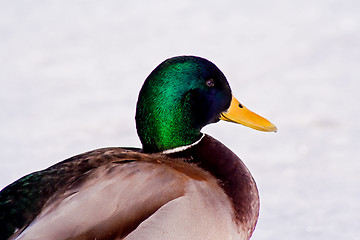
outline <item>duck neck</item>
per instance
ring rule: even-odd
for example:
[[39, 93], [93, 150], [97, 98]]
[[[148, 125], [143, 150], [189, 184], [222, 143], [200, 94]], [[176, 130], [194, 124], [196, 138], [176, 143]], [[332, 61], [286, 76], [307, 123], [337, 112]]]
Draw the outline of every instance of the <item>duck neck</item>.
[[201, 124], [197, 124], [194, 120], [196, 118], [192, 115], [192, 110], [190, 104], [184, 104], [185, 100], [181, 98], [175, 98], [171, 101], [165, 99], [168, 99], [155, 94], [151, 94], [151, 95], [140, 98], [137, 105], [136, 120], [136, 125], [138, 134], [143, 146], [143, 151], [151, 153], [164, 151], [165, 150], [172, 149], [192, 144], [199, 140], [202, 135], [200, 131], [202, 126]]
[[200, 140], [202, 136], [199, 129], [194, 129], [186, 125], [183, 120], [179, 119], [163, 119], [160, 121], [152, 121], [149, 119], [146, 123], [142, 122], [142, 125], [140, 129], [138, 127], [138, 134], [143, 146], [143, 151], [151, 153], [164, 151], [176, 149], [188, 146], [193, 144]]

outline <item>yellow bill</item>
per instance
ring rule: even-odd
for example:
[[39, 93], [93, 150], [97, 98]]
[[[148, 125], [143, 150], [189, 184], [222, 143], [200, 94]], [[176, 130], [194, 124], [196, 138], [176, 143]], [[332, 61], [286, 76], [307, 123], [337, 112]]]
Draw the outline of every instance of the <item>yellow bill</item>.
[[229, 108], [226, 112], [221, 113], [220, 119], [223, 120], [231, 122], [238, 123], [251, 128], [262, 131], [271, 132], [275, 132], [277, 131], [277, 127], [271, 123], [271, 122], [255, 113], [249, 110], [241, 104], [240, 104], [238, 100], [233, 96], [232, 99], [231, 104]]

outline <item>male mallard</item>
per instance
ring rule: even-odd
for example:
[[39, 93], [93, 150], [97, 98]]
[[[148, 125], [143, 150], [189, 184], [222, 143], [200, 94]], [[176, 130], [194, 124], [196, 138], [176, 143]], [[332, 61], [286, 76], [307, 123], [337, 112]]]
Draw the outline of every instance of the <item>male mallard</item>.
[[204, 58], [189, 56], [182, 56], [168, 59], [159, 65], [147, 78], [140, 92], [137, 104], [136, 119], [137, 132], [142, 143], [143, 149], [125, 148], [110, 148], [98, 149], [69, 158], [42, 171], [32, 173], [4, 188], [0, 194], [0, 239], [44, 239], [48, 240], [77, 239], [213, 239], [249, 239], [253, 231], [258, 218], [259, 202], [257, 187], [250, 173], [244, 164], [234, 153], [221, 143], [210, 136], [200, 132], [205, 125], [216, 122], [220, 119], [239, 123], [263, 131], [276, 131], [276, 127], [265, 119], [248, 110], [233, 97], [225, 76], [214, 64]]

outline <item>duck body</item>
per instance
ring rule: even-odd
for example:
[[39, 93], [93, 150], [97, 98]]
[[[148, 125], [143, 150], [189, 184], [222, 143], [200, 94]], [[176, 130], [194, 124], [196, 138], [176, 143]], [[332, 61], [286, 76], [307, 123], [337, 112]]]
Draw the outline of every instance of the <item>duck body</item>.
[[143, 148], [102, 148], [78, 155], [58, 163], [44, 170], [30, 174], [4, 188], [0, 193], [0, 240], [7, 239], [25, 240], [30, 239], [79, 239], [127, 239], [235, 239], [242, 240], [249, 239], [255, 227], [259, 211], [259, 197], [255, 182], [246, 166], [234, 153], [221, 143], [210, 136], [200, 132], [201, 128], [207, 124], [223, 120], [237, 122], [264, 131], [275, 131], [276, 127], [266, 120], [249, 111], [233, 98], [228, 84], [223, 74], [214, 64], [202, 58], [189, 56], [182, 56], [167, 60], [158, 66], [146, 80], [139, 96], [136, 117], [137, 129]]
[[[249, 239], [257, 220], [259, 205], [257, 188], [251, 175], [240, 159], [230, 150], [212, 137], [205, 135], [199, 143], [185, 150], [167, 154], [162, 153], [144, 154], [140, 149], [106, 148], [96, 150], [76, 156], [55, 165], [43, 171], [24, 177], [29, 182], [30, 177], [35, 182], [46, 182], [38, 187], [37, 195], [28, 195], [28, 205], [25, 210], [30, 209], [41, 199], [47, 199], [34, 211], [38, 213], [25, 219], [22, 226], [7, 221], [19, 229], [10, 239], [200, 239]], [[16, 201], [12, 201], [4, 210], [10, 215]], [[22, 182], [22, 179], [2, 191], [10, 191]], [[52, 191], [44, 193], [42, 188], [49, 189], [48, 183], [53, 186]], [[31, 192], [33, 185], [29, 184], [30, 189], [20, 188], [25, 192]], [[20, 214], [27, 215], [25, 211]], [[52, 176], [50, 182], [48, 176]], [[237, 179], [233, 179], [234, 174]]]

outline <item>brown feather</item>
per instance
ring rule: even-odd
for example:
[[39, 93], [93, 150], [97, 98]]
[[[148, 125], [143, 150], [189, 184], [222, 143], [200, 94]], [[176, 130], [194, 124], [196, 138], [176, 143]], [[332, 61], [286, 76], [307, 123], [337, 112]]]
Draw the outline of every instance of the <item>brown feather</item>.
[[[110, 148], [95, 150], [78, 156], [58, 164], [57, 167], [65, 169], [64, 176], [74, 174], [74, 168], [81, 168], [86, 170], [68, 178], [63, 185], [47, 202], [40, 213], [28, 227], [20, 235], [18, 239], [138, 239], [145, 235], [152, 239], [168, 237], [170, 239], [186, 239], [193, 235], [201, 238], [208, 235], [208, 239], [216, 239], [220, 235], [240, 234], [242, 239], [249, 239], [255, 226], [258, 214], [258, 195], [255, 183], [246, 167], [236, 155], [218, 141], [206, 135], [199, 143], [184, 151], [170, 154], [146, 154], [136, 150], [128, 150], [120, 148]], [[192, 228], [194, 221], [198, 223], [198, 228]], [[210, 227], [216, 232], [211, 232]], [[199, 222], [203, 222], [202, 228]], [[186, 211], [189, 216], [185, 216]]]

